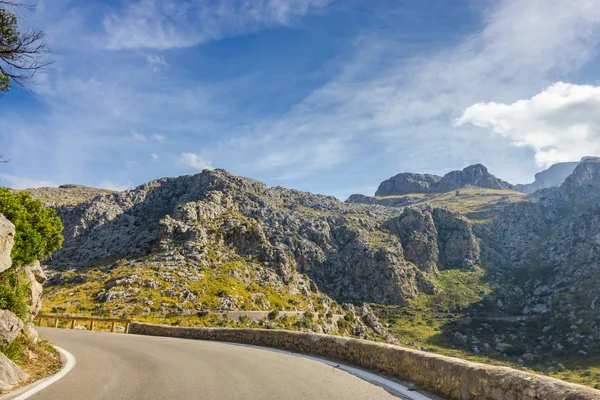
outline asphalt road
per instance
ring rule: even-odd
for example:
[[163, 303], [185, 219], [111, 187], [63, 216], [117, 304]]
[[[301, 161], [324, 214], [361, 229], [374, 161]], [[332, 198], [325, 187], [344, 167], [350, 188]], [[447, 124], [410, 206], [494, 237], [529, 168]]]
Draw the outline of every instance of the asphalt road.
[[259, 400], [292, 399], [304, 400], [315, 399], [366, 399], [373, 400], [398, 398], [384, 389], [343, 371], [316, 361], [265, 350], [222, 343], [181, 339], [45, 328], [40, 328], [41, 336], [72, 353], [77, 361], [75, 368], [65, 377], [33, 396], [32, 399], [168, 399], [193, 399], [212, 400], [255, 399]]

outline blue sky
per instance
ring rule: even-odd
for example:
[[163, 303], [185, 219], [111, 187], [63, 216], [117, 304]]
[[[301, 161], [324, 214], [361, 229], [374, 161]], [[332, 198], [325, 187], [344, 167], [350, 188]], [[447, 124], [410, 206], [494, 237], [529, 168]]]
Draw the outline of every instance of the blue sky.
[[73, 183], [124, 190], [156, 178], [196, 173], [205, 168], [222, 168], [275, 185], [328, 194], [344, 199], [351, 193], [372, 194], [380, 181], [402, 171], [442, 174], [481, 161], [496, 175], [514, 183], [531, 182], [534, 173], [553, 163], [600, 153], [600, 85], [598, 50], [600, 23], [600, 3], [594, 0], [462, 1], [259, 0], [255, 1], [147, 0], [104, 1], [42, 0], [24, 24], [44, 29], [55, 52], [52, 67], [39, 75], [30, 95], [15, 89], [0, 98], [0, 153], [12, 161], [0, 167], [1, 184], [19, 188]]

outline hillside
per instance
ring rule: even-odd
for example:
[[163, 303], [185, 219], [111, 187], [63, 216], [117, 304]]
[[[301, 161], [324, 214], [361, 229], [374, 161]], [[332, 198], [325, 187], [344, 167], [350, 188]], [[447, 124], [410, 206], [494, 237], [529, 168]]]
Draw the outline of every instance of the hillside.
[[335, 198], [276, 187], [270, 188], [258, 181], [232, 175], [223, 170], [207, 171], [197, 175], [155, 180], [130, 191], [102, 195], [75, 205], [55, 206], [65, 226], [65, 245], [50, 259], [45, 311], [66, 313], [133, 316], [137, 319], [184, 325], [263, 326], [316, 331], [390, 341], [392, 333], [402, 344], [488, 362], [515, 365], [593, 386], [600, 383], [600, 350], [597, 346], [597, 260], [600, 253], [597, 237], [600, 233], [600, 163], [590, 160], [581, 163], [563, 185], [526, 196], [513, 190], [467, 187], [444, 193], [423, 193], [365, 198], [378, 204], [342, 203]]
[[91, 199], [95, 197], [112, 193], [112, 190], [100, 189], [79, 185], [67, 184], [56, 187], [45, 187], [33, 189], [27, 189], [26, 191], [30, 193], [33, 198], [41, 201], [46, 207], [53, 207], [69, 205], [75, 205]]

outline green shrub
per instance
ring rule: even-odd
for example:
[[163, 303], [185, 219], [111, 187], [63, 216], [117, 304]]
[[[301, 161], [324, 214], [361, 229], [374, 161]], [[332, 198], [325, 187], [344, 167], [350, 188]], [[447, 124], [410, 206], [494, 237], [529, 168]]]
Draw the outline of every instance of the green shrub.
[[0, 352], [9, 359], [18, 365], [20, 363], [23, 355], [23, 348], [19, 342], [19, 340], [13, 340], [12, 342], [0, 346]]
[[17, 267], [30, 264], [37, 260], [44, 260], [61, 247], [63, 240], [61, 233], [63, 229], [63, 225], [53, 209], [44, 208], [40, 201], [31, 198], [30, 194], [26, 192], [21, 192], [14, 194], [7, 188], [0, 188], [0, 213], [15, 225], [15, 243], [11, 254], [14, 266]]
[[304, 318], [307, 320], [312, 321], [314, 318], [315, 314], [311, 311], [305, 311], [304, 314]]
[[24, 320], [29, 312], [29, 308], [27, 303], [27, 299], [29, 296], [29, 285], [27, 279], [22, 270], [18, 270], [14, 268], [11, 268], [0, 273], [0, 309], [8, 309], [20, 318]]
[[279, 315], [279, 310], [277, 309], [275, 309], [268, 313], [268, 319], [271, 320], [275, 320]]
[[349, 311], [345, 314], [344, 319], [345, 320], [350, 323], [354, 322], [355, 318], [355, 314], [350, 311]]

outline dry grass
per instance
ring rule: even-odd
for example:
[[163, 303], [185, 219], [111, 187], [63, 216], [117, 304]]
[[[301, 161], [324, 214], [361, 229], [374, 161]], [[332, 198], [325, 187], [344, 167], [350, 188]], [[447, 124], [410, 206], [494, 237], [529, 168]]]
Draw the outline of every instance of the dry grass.
[[[61, 361], [58, 353], [47, 341], [41, 340], [36, 344], [28, 341], [23, 336], [19, 336], [13, 343], [19, 349], [11, 358], [29, 377], [18, 384], [12, 390], [16, 389], [56, 373], [61, 367]], [[0, 395], [4, 393], [1, 389]]]
[[380, 199], [407, 197], [411, 200], [412, 204], [417, 205], [429, 204], [434, 207], [447, 207], [466, 216], [475, 221], [482, 222], [495, 216], [505, 206], [512, 203], [522, 201], [525, 195], [519, 192], [511, 190], [500, 190], [476, 188], [463, 188], [461, 189], [445, 193], [423, 194], [411, 194], [400, 196], [396, 196], [376, 197]]

